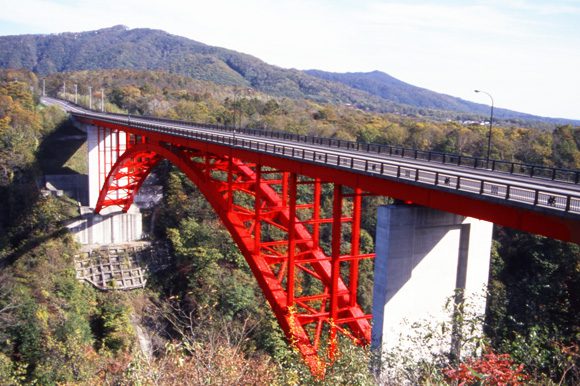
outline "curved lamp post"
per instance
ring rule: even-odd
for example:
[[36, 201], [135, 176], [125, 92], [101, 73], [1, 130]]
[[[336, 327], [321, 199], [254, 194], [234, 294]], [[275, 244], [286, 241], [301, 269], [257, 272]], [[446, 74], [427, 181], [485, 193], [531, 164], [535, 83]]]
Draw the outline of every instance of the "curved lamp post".
[[488, 142], [487, 155], [486, 162], [486, 166], [488, 166], [490, 158], [491, 146], [492, 130], [493, 122], [493, 118], [494, 102], [493, 98], [491, 94], [485, 91], [481, 90], [473, 90], [475, 91], [473, 92], [486, 94], [490, 98], [491, 102], [491, 110], [489, 128]]
[[[240, 88], [235, 87], [233, 95], [234, 95], [233, 104], [233, 142], [236, 143], [236, 116], [237, 100], [241, 92]], [[241, 122], [241, 117], [240, 120]]]
[[237, 99], [240, 94], [240, 90], [237, 88], [235, 88], [233, 94], [234, 98], [233, 99], [233, 121], [234, 135], [235, 137], [236, 121], [236, 115], [237, 103]]

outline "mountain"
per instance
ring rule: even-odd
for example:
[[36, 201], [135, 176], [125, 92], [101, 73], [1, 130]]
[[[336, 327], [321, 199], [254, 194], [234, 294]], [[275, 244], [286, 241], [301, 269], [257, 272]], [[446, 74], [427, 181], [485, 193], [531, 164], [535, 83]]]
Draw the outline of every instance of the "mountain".
[[489, 113], [489, 107], [483, 105], [470, 102], [451, 96], [434, 92], [423, 88], [417, 87], [401, 81], [385, 73], [379, 71], [375, 71], [366, 73], [359, 72], [351, 73], [334, 73], [317, 70], [306, 70], [305, 72], [318, 78], [341, 83], [353, 88], [364, 91], [382, 98], [396, 103], [412, 105], [417, 107], [440, 110], [459, 111], [469, 111], [484, 114]]
[[[399, 104], [411, 105], [417, 108], [458, 112], [467, 112], [484, 116], [489, 116], [490, 109], [488, 105], [475, 103], [408, 84], [380, 71], [376, 71], [365, 73], [360, 72], [350, 73], [335, 73], [316, 70], [305, 70], [306, 73], [321, 79], [338, 82], [358, 90], [365, 91], [372, 95], [378, 96], [383, 99]], [[521, 120], [533, 120], [556, 123], [580, 123], [579, 121], [555, 118], [546, 118], [499, 108], [494, 108], [494, 118], [516, 121]]]
[[[381, 72], [337, 74], [315, 70], [304, 71], [282, 68], [268, 64], [253, 56], [222, 48], [210, 46], [193, 40], [152, 29], [129, 29], [123, 25], [94, 31], [45, 35], [0, 36], [0, 68], [24, 68], [43, 75], [59, 72], [83, 70], [121, 68], [139, 70], [162, 70], [189, 76], [195, 79], [206, 80], [220, 84], [254, 88], [268, 94], [292, 98], [306, 98], [319, 102], [339, 103], [376, 111], [428, 116], [441, 119], [473, 119], [487, 117], [489, 106], [470, 102], [410, 85]], [[580, 123], [574, 121], [544, 118], [497, 108], [496, 117], [518, 123], [522, 121], [540, 121], [550, 123]]]
[[129, 29], [122, 25], [95, 31], [46, 35], [25, 35], [0, 37], [0, 67], [9, 68], [25, 68], [42, 75], [58, 72], [82, 70], [122, 68], [140, 70], [163, 70], [189, 76], [196, 79], [211, 81], [220, 84], [252, 87], [269, 94], [294, 98], [308, 98], [323, 102], [350, 103], [366, 108], [379, 109], [387, 109], [390, 103], [363, 91], [355, 90], [340, 83], [323, 80], [294, 69], [285, 69], [268, 64], [255, 57], [230, 50], [206, 45], [196, 41], [169, 34], [163, 31], [148, 29]]

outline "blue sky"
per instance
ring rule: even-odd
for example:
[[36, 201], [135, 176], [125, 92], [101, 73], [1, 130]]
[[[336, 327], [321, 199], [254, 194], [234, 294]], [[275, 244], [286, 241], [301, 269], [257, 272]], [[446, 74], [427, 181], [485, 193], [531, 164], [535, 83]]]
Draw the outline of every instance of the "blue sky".
[[329, 71], [348, 72], [380, 70], [411, 84], [481, 103], [488, 103], [487, 96], [473, 93], [473, 89], [484, 89], [493, 95], [497, 106], [538, 115], [580, 119], [580, 0], [539, 1], [535, 0], [438, 1], [416, 0], [406, 1], [356, 0], [206, 0], [202, 1], [88, 0], [0, 0], [0, 35], [92, 30], [122, 24], [132, 28], [156, 28], [212, 45], [220, 46], [253, 55], [269, 63], [288, 68], [308, 69], [315, 68]]

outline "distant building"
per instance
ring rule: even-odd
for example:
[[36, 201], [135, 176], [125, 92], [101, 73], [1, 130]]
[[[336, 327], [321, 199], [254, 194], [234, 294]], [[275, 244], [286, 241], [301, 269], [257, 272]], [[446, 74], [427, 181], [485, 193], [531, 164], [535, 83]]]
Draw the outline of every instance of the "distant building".
[[489, 121], [480, 121], [467, 120], [460, 122], [464, 125], [478, 125], [482, 126], [485, 125], [489, 125]]

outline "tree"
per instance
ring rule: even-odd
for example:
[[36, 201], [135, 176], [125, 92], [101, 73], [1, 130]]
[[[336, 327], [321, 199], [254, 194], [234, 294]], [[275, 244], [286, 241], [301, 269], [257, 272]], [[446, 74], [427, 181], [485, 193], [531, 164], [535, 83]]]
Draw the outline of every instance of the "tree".
[[556, 128], [553, 133], [553, 153], [555, 160], [556, 166], [567, 168], [580, 168], [580, 128], [574, 128], [570, 125], [560, 126]]
[[534, 379], [542, 379], [542, 373], [557, 382], [566, 372], [567, 380], [572, 384], [577, 383], [580, 375], [577, 363], [570, 363], [571, 356], [563, 350], [577, 344], [577, 334], [580, 329], [577, 317], [580, 307], [580, 301], [577, 295], [580, 291], [580, 277], [578, 270], [580, 263], [580, 248], [577, 244], [566, 243], [501, 227], [497, 236], [499, 243], [497, 254], [493, 255], [487, 318], [487, 331], [496, 350], [509, 353], [516, 362], [525, 363]]

